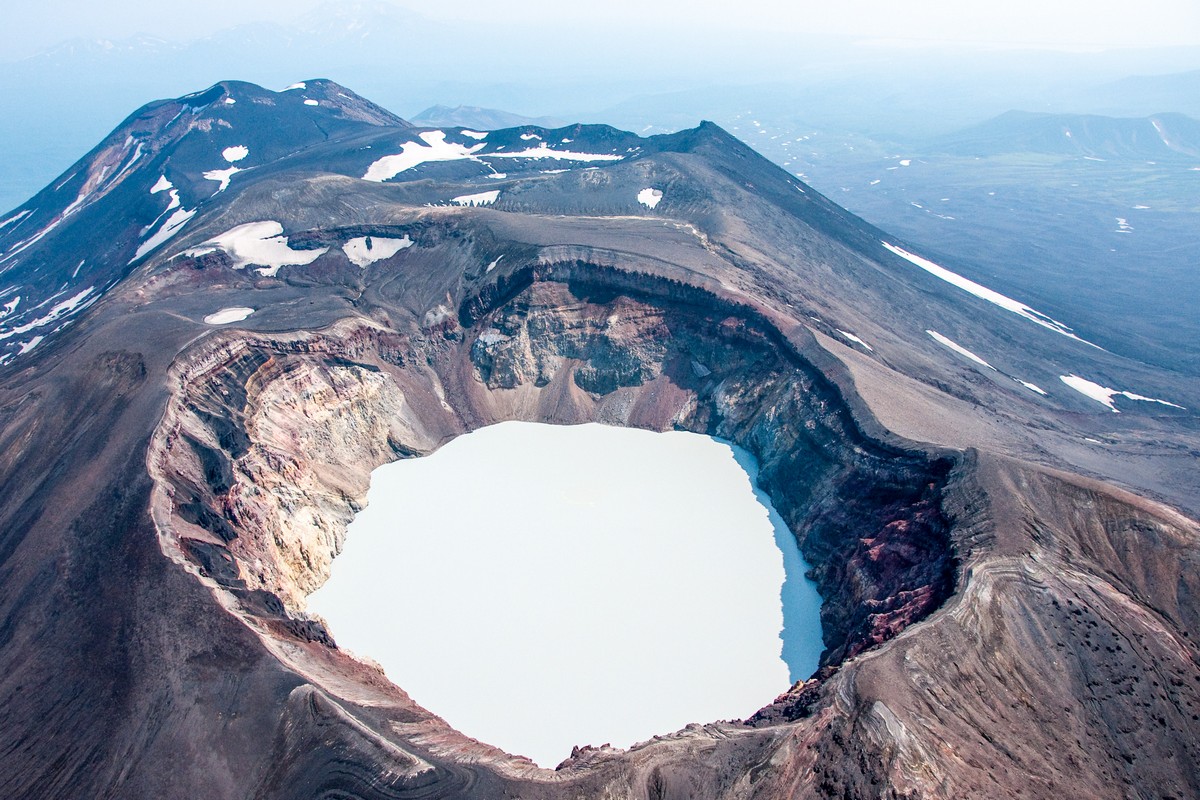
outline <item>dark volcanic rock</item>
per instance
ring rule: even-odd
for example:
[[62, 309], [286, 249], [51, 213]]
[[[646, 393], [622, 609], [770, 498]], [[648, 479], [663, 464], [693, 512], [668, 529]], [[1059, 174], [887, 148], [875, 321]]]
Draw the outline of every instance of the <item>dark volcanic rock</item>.
[[[1195, 409], [1200, 391], [966, 295], [886, 251], [886, 238], [712, 125], [649, 140], [601, 126], [497, 131], [480, 140], [457, 130], [418, 131], [338, 86], [318, 80], [280, 94], [233, 82], [144, 109], [0, 230], [0, 266], [20, 300], [0, 328], [0, 690], [0, 789], [6, 797], [613, 797], [650, 798], [1195, 796], [1200, 793], [1199, 526], [1179, 510], [1200, 508], [1195, 413], [1140, 403], [1118, 415], [1062, 386], [1059, 374], [1087, 374]], [[459, 735], [370, 666], [337, 649], [335, 633], [305, 613], [305, 596], [324, 581], [377, 464], [428, 453], [463, 432], [507, 419], [690, 430], [725, 437], [757, 456], [761, 483], [798, 539], [822, 593], [825, 646], [821, 670], [745, 720], [695, 724], [625, 751], [581, 746], [554, 772]], [[362, 179], [379, 159], [440, 146], [462, 157], [414, 164], [381, 182]], [[249, 252], [205, 243], [245, 224], [273, 222], [284, 232]], [[221, 148], [243, 144], [252, 154], [224, 191], [211, 194]], [[968, 343], [997, 369], [970, 364], [925, 333], [936, 329]], [[194, 211], [157, 249], [142, 249], [165, 213]], [[203, 318], [231, 306], [255, 309], [239, 323], [207, 326]], [[360, 267], [366, 240], [407, 244]], [[179, 207], [151, 189], [164, 175], [178, 191]], [[460, 198], [493, 192], [492, 206], [466, 207]], [[637, 201], [646, 187], [663, 192], [653, 209]], [[292, 263], [257, 264], [284, 249]]]

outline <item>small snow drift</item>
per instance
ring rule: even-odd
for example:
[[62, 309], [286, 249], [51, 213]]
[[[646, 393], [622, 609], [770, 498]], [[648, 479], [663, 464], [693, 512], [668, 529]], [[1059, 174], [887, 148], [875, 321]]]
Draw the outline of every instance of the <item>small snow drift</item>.
[[1025, 318], [1041, 326], [1067, 337], [1089, 344], [1095, 345], [1080, 338], [1069, 327], [1022, 303], [979, 284], [942, 267], [929, 260], [886, 242], [881, 242], [885, 249], [937, 277], [977, 297]]
[[930, 330], [926, 330], [927, 334], [940, 344], [957, 353], [982, 366], [995, 371], [995, 367], [982, 358], [936, 331]]
[[393, 256], [401, 250], [412, 246], [415, 242], [406, 235], [401, 239], [382, 237], [358, 237], [348, 240], [342, 247], [343, 251], [352, 263], [359, 267], [364, 268], [375, 262], [387, 259]]
[[[100, 299], [101, 295], [97, 293], [95, 287], [91, 286], [79, 292], [73, 296], [56, 304], [44, 315], [22, 325], [0, 332], [0, 341], [24, 334], [36, 329], [44, 327], [82, 311]], [[4, 306], [4, 311], [0, 313], [0, 320], [6, 317], [16, 310], [20, 297], [17, 298]], [[36, 338], [40, 341], [45, 336], [40, 336]], [[36, 345], [36, 341], [30, 348]]]
[[491, 158], [538, 159], [550, 159], [585, 162], [604, 161], [616, 161], [623, 160], [626, 156], [617, 154], [601, 154], [555, 150], [548, 147], [543, 141], [538, 147], [515, 152], [495, 152], [485, 154], [481, 157]]
[[221, 325], [235, 322], [239, 322], [244, 320], [254, 313], [255, 309], [248, 307], [227, 307], [208, 315], [203, 318], [204, 323], [211, 325]]
[[247, 157], [249, 153], [248, 147], [241, 145], [238, 145], [225, 148], [222, 152], [222, 156], [227, 162], [232, 163], [239, 161]]
[[205, 242], [198, 247], [184, 252], [185, 256], [196, 257], [219, 250], [224, 251], [233, 259], [233, 269], [242, 269], [248, 266], [258, 266], [258, 274], [269, 277], [275, 275], [282, 266], [303, 266], [311, 263], [328, 251], [328, 247], [311, 250], [293, 250], [289, 245], [281, 224], [274, 221], [258, 221], [237, 226]]
[[1115, 406], [1114, 398], [1119, 395], [1131, 400], [1156, 403], [1172, 407], [1177, 409], [1186, 410], [1182, 406], [1163, 400], [1149, 397], [1128, 391], [1112, 389], [1084, 378], [1073, 375], [1060, 376], [1060, 380], [1069, 387], [1089, 398], [1106, 406], [1114, 413], [1121, 413]]
[[219, 170], [212, 170], [202, 173], [205, 179], [218, 182], [219, 186], [214, 195], [223, 192], [228, 188], [232, 176], [242, 170], [234, 165], [225, 169]]
[[[195, 214], [196, 210], [179, 208], [169, 217], [155, 233], [141, 243], [129, 263], [135, 262], [154, 250], [175, 236]], [[172, 192], [172, 207], [178, 206], [178, 195]]]
[[638, 202], [648, 208], [653, 209], [657, 206], [663, 197], [663, 191], [651, 188], [647, 188], [640, 191], [637, 197]]
[[859, 345], [868, 351], [873, 352], [873, 348], [855, 334], [840, 329], [836, 329], [838, 334], [839, 334], [846, 339], [851, 342]]
[[499, 190], [464, 195], [452, 198], [451, 202], [456, 205], [477, 206], [491, 205], [498, 199], [500, 192]]

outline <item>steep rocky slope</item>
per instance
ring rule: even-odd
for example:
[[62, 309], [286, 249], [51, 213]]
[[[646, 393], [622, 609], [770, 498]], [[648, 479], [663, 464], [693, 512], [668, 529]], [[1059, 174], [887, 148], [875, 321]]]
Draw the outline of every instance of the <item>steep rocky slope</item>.
[[[160, 209], [99, 197], [88, 201], [87, 228], [39, 194], [53, 229], [0, 228], [6, 280], [32, 296], [42, 275], [60, 269], [49, 297], [87, 250], [95, 299], [0, 364], [0, 784], [8, 796], [429, 797], [930, 797], [1191, 796], [1200, 793], [1200, 673], [1196, 660], [1196, 521], [1197, 388], [1079, 341], [1060, 325], [967, 291], [896, 253], [902, 246], [833, 205], [713, 126], [647, 140], [605, 128], [416, 131], [329, 82], [307, 82], [304, 99], [229, 83], [181, 102], [196, 121], [178, 135], [146, 123], [144, 147], [160, 154], [121, 178], [129, 197], [155, 197], [159, 178], [184, 188], [191, 164], [238, 145], [262, 159], [202, 200], [170, 236], [146, 250]], [[797, 537], [822, 590], [825, 648], [821, 670], [745, 720], [696, 724], [630, 749], [582, 747], [554, 772], [460, 735], [369, 666], [345, 654], [303, 598], [324, 580], [377, 464], [427, 453], [463, 432], [506, 419], [684, 429], [723, 436], [756, 454], [762, 484]], [[1118, 395], [1119, 415], [1057, 379], [1078, 373], [1174, 406]], [[263, 113], [315, 114], [321, 135], [300, 139], [308, 118], [230, 120], [229, 109], [259, 98]]]

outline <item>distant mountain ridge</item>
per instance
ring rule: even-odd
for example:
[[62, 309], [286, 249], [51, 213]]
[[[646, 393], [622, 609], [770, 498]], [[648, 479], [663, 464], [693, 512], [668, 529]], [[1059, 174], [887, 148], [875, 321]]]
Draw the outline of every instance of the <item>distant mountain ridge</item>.
[[1163, 113], [1143, 118], [1127, 118], [1096, 115], [1039, 113], [1014, 110], [962, 131], [935, 139], [930, 144], [932, 150], [955, 155], [978, 156], [1024, 152], [1106, 158], [1147, 159], [1200, 159], [1200, 121], [1179, 113]]
[[502, 110], [464, 105], [453, 107], [438, 104], [428, 108], [413, 117], [411, 121], [416, 125], [434, 127], [465, 127], [492, 130], [525, 126], [534, 126], [553, 129], [565, 126], [568, 122], [551, 116], [529, 117]]

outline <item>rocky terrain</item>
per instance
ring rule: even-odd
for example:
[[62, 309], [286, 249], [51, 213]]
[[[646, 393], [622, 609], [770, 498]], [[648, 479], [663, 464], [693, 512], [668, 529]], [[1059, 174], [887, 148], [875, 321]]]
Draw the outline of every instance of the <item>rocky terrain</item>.
[[[0, 328], [0, 785], [8, 797], [492, 797], [767, 798], [800, 797], [1183, 797], [1200, 795], [1200, 669], [1197, 665], [1198, 387], [1080, 340], [1065, 323], [937, 272], [898, 241], [856, 219], [711, 124], [647, 140], [600, 125], [484, 131], [415, 128], [333, 83], [311, 80], [279, 94], [236, 82], [143, 108], [65, 177], [0, 221], [0, 305], [18, 296]], [[325, 580], [376, 465], [428, 453], [463, 432], [510, 419], [690, 430], [722, 436], [756, 455], [762, 485], [797, 537], [821, 591], [825, 650], [818, 672], [745, 720], [704, 721], [629, 749], [583, 746], [554, 771], [460, 735], [369, 665], [338, 650], [335, 633], [305, 611], [305, 597]]]

